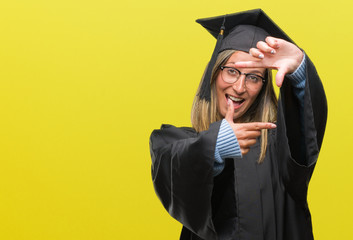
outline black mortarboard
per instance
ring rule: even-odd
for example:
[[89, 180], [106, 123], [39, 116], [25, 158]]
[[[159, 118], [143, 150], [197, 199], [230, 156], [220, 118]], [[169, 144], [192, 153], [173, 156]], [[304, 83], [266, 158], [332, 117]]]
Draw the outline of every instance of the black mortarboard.
[[288, 41], [294, 43], [264, 12], [260, 9], [252, 10], [208, 18], [199, 19], [195, 21], [200, 24], [210, 32], [217, 40], [215, 48], [207, 68], [200, 91], [199, 96], [201, 99], [205, 99], [206, 101], [210, 101], [210, 86], [212, 70], [216, 61], [218, 54], [223, 51], [229, 49], [249, 52], [250, 48], [256, 47], [257, 41], [264, 41], [267, 36], [271, 36], [283, 39]]

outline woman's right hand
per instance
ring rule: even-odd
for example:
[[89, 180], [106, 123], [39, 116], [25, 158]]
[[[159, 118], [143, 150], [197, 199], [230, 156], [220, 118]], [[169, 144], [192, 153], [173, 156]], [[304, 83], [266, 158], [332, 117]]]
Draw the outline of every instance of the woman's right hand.
[[285, 40], [268, 36], [264, 41], [258, 41], [256, 48], [251, 48], [249, 52], [252, 56], [259, 59], [261, 61], [251, 61], [239, 62], [235, 63], [235, 66], [241, 68], [267, 68], [274, 69], [278, 70], [275, 77], [277, 86], [281, 87], [286, 74], [290, 74], [294, 72], [299, 66], [303, 59], [304, 55], [303, 51], [294, 44]]
[[268, 122], [261, 122], [239, 123], [234, 123], [233, 119], [234, 113], [234, 109], [233, 104], [231, 100], [228, 100], [228, 104], [227, 111], [225, 118], [232, 128], [235, 135], [238, 141], [238, 143], [240, 147], [242, 155], [244, 155], [248, 153], [250, 149], [250, 147], [256, 143], [256, 138], [260, 136], [261, 134], [261, 130], [264, 129], [271, 129], [276, 128], [276, 125], [272, 123]]

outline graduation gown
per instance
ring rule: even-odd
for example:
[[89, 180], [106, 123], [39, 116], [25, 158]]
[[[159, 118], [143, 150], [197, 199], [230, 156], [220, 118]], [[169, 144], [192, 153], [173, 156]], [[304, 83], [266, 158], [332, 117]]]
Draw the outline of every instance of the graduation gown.
[[[327, 116], [327, 105], [324, 90], [315, 68], [307, 56], [306, 63], [306, 80], [303, 115], [300, 120], [299, 103], [287, 78], [281, 87], [278, 107], [277, 128], [269, 131], [267, 152], [263, 163], [257, 163], [260, 151], [260, 140], [250, 148], [249, 153], [240, 158], [230, 158], [225, 160], [225, 167], [221, 174], [214, 178], [213, 173], [215, 148], [220, 121], [211, 124], [208, 130], [198, 133], [193, 128], [179, 128], [169, 125], [162, 125], [161, 129], [153, 131], [150, 138], [150, 146], [152, 161], [152, 178], [156, 193], [169, 214], [183, 224], [183, 228], [180, 239], [184, 240], [191, 239], [221, 240], [225, 239], [248, 240], [306, 240], [313, 239], [311, 217], [307, 202], [307, 193], [308, 185], [316, 163], [323, 138]], [[304, 134], [299, 129], [304, 129]]]

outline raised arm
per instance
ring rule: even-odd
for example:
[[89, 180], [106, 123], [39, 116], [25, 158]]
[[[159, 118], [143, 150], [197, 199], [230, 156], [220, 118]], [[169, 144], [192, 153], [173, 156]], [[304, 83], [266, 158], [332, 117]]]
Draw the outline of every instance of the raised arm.
[[239, 62], [235, 65], [239, 67], [265, 67], [278, 70], [276, 77], [276, 84], [281, 87], [278, 107], [277, 128], [277, 140], [278, 162], [284, 182], [288, 190], [294, 199], [305, 204], [306, 200], [308, 184], [315, 166], [321, 146], [325, 130], [327, 115], [327, 105], [325, 93], [320, 79], [313, 64], [307, 55], [305, 56], [304, 63], [304, 70], [303, 75], [305, 78], [304, 86], [298, 96], [298, 90], [294, 85], [290, 75], [297, 69], [303, 60], [304, 54], [297, 46], [281, 39], [268, 37], [265, 42], [259, 42], [256, 48], [250, 50], [251, 54], [256, 57], [263, 60], [256, 62]]

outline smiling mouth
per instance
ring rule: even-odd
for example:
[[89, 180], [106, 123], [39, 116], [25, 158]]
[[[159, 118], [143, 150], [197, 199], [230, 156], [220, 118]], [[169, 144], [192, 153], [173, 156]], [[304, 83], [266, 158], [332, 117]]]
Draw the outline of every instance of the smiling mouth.
[[226, 96], [227, 102], [229, 98], [233, 103], [234, 108], [238, 108], [243, 104], [245, 100], [243, 98], [239, 98], [226, 94]]

